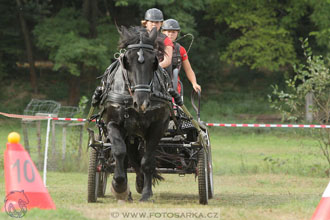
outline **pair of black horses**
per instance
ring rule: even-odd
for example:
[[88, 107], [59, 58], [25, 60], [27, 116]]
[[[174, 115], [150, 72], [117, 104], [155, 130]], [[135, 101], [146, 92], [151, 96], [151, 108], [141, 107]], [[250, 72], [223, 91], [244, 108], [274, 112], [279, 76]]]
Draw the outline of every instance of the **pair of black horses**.
[[[168, 89], [171, 85], [169, 78], [164, 72], [159, 71], [159, 65], [157, 57], [157, 52], [164, 52], [164, 46], [162, 40], [158, 38], [156, 27], [149, 34], [144, 28], [138, 27], [130, 27], [132, 28], [121, 27], [119, 31], [120, 35], [119, 48], [126, 50], [118, 57], [117, 62], [119, 62], [118, 69], [109, 77], [104, 81], [108, 84], [103, 96], [103, 104], [104, 109], [102, 117], [107, 127], [108, 138], [112, 144], [112, 153], [115, 160], [115, 167], [111, 190], [118, 200], [129, 200], [131, 194], [128, 186], [127, 175], [125, 164], [127, 157], [136, 172], [136, 188], [138, 192], [143, 194], [140, 201], [149, 201], [153, 194], [152, 189], [153, 181], [163, 179], [156, 171], [155, 151], [160, 140], [167, 129], [170, 118], [171, 97], [169, 96]], [[144, 149], [143, 156], [139, 157], [139, 149]], [[138, 143], [130, 141], [133, 136]]]

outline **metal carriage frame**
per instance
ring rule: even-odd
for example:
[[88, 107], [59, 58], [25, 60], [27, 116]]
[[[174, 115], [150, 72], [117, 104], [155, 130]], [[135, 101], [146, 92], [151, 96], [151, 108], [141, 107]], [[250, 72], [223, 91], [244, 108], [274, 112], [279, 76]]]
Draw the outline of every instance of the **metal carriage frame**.
[[[195, 174], [198, 180], [199, 204], [208, 204], [208, 200], [214, 197], [213, 171], [211, 146], [209, 134], [207, 127], [204, 123], [200, 121], [200, 93], [198, 93], [198, 106], [195, 105], [194, 101], [196, 93], [192, 92], [191, 97], [192, 105], [197, 115], [197, 121], [193, 119], [189, 112], [184, 108], [175, 105], [174, 116], [171, 121], [168, 129], [161, 140], [158, 145], [158, 149], [156, 153], [157, 171], [161, 173], [177, 174], [181, 176], [188, 174]], [[105, 197], [108, 176], [114, 172], [115, 162], [111, 154], [111, 144], [107, 138], [107, 130], [105, 124], [98, 114], [90, 119], [95, 119], [98, 130], [98, 134], [95, 135], [93, 130], [89, 129], [89, 136], [88, 147], [91, 148], [89, 154], [88, 181], [88, 202], [96, 202], [98, 197]], [[133, 168], [128, 163], [127, 172], [134, 172]], [[128, 141], [135, 141], [133, 139]]]

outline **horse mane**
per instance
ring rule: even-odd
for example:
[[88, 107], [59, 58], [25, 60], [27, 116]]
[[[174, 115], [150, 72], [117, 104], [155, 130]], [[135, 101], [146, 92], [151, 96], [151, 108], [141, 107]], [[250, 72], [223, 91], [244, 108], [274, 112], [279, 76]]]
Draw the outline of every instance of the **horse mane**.
[[121, 26], [120, 30], [119, 28], [120, 38], [118, 48], [123, 49], [127, 47], [128, 45], [133, 44], [138, 44], [140, 41], [140, 33], [142, 33], [142, 39], [143, 43], [148, 44], [154, 46], [155, 50], [160, 52], [161, 53], [165, 53], [165, 46], [163, 40], [159, 36], [157, 37], [155, 42], [152, 42], [149, 37], [149, 35], [146, 28], [139, 26], [134, 26], [127, 28], [123, 26]]

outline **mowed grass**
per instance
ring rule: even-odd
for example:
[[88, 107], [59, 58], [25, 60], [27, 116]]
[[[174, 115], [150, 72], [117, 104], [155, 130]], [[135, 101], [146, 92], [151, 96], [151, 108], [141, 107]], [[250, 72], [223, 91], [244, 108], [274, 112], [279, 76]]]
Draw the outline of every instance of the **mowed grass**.
[[[77, 173], [49, 172], [47, 176], [47, 188], [57, 207], [57, 210], [29, 210], [24, 219], [110, 219], [110, 213], [111, 209], [126, 207], [130, 209], [139, 208], [150, 208], [156, 210], [162, 208], [192, 208], [196, 210], [206, 208], [220, 208], [220, 219], [226, 219], [241, 220], [245, 219], [266, 220], [310, 219], [329, 181], [324, 172], [326, 164], [320, 153], [316, 142], [307, 135], [284, 130], [264, 130], [260, 129], [250, 130], [231, 128], [211, 128], [211, 136], [214, 171], [215, 198], [209, 201], [209, 206], [198, 205], [198, 185], [193, 175], [187, 175], [183, 177], [176, 175], [163, 175], [166, 179], [154, 188], [153, 203], [138, 203], [140, 195], [136, 193], [134, 185], [135, 176], [129, 173], [129, 182], [133, 195], [134, 203], [118, 204], [107, 188], [106, 198], [102, 198], [96, 203], [87, 203], [87, 172]], [[14, 125], [8, 128], [0, 125], [1, 142], [3, 146], [7, 141], [1, 138], [8, 135], [8, 130], [19, 129]], [[0, 174], [0, 199], [5, 197], [3, 169]], [[0, 213], [0, 219], [12, 219], [4, 213]], [[5, 145], [0, 152], [3, 153]], [[78, 167], [80, 161], [76, 161]]]
[[[138, 203], [140, 195], [136, 193], [134, 188], [132, 189], [134, 201], [133, 203], [119, 204], [115, 201], [113, 196], [109, 192], [109, 187], [106, 198], [102, 198], [96, 203], [86, 203], [87, 175], [80, 173], [62, 173], [50, 172], [48, 176], [48, 189], [58, 209], [50, 211], [36, 209], [28, 211], [24, 219], [108, 219], [111, 209], [120, 208], [148, 208], [156, 210], [162, 208], [177, 208], [181, 209], [190, 208], [194, 208], [195, 210], [207, 208], [220, 208], [220, 219], [281, 219], [285, 220], [292, 219], [310, 219], [316, 206], [327, 183], [327, 180], [323, 178], [310, 178], [279, 174], [237, 175], [233, 176], [229, 175], [219, 176], [215, 176], [215, 198], [210, 201], [207, 207], [198, 204], [198, 190], [195, 178], [191, 175], [183, 177], [179, 177], [176, 175], [164, 175], [166, 180], [158, 185], [154, 190], [153, 203]], [[134, 187], [134, 175], [129, 175], [130, 186]], [[0, 219], [12, 219], [4, 213], [0, 213]], [[4, 196], [4, 185], [2, 180], [0, 193]]]

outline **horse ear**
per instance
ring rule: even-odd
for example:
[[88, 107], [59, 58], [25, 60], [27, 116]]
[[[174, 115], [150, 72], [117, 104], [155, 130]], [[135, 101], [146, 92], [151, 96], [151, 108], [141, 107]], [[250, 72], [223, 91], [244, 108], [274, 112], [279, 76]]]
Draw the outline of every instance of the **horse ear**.
[[121, 32], [120, 28], [117, 24], [117, 22], [115, 18], [115, 26], [119, 34], [121, 34]]
[[126, 56], [124, 56], [126, 55], [122, 56], [118, 59], [121, 59], [121, 61], [123, 65], [124, 68], [127, 69], [129, 65], [128, 66], [128, 61]]
[[153, 42], [155, 42], [155, 41], [157, 37], [157, 29], [155, 26], [151, 31], [149, 35], [150, 40]]
[[128, 30], [125, 26], [121, 26], [120, 29], [117, 25], [117, 30], [118, 32], [121, 36], [126, 35], [124, 34], [128, 32]]

